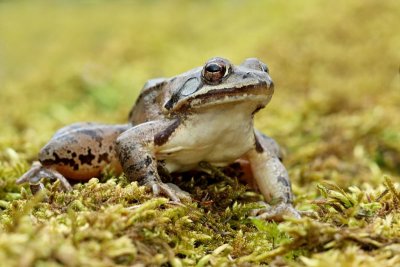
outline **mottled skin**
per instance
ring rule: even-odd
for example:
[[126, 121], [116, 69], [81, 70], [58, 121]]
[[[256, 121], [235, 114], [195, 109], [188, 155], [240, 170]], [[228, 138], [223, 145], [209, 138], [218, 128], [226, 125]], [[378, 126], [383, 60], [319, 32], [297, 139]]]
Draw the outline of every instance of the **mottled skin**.
[[144, 87], [129, 115], [130, 124], [122, 125], [76, 124], [60, 129], [38, 155], [40, 163], [36, 162], [29, 171], [20, 178], [18, 182], [28, 182], [32, 185], [40, 186], [40, 177], [59, 179], [66, 189], [70, 188], [66, 179], [87, 180], [94, 176], [98, 176], [104, 167], [110, 164], [117, 172], [122, 169], [129, 179], [138, 181], [152, 189], [155, 194], [164, 194], [174, 201], [188, 198], [188, 194], [182, 191], [174, 185], [162, 183], [158, 172], [161, 167], [169, 172], [182, 172], [200, 168], [198, 163], [207, 162], [214, 166], [226, 166], [236, 161], [246, 170], [248, 182], [261, 191], [267, 201], [274, 200], [277, 205], [259, 211], [259, 218], [280, 219], [284, 214], [299, 217], [298, 213], [292, 206], [292, 195], [290, 181], [286, 170], [280, 160], [280, 149], [274, 140], [264, 135], [253, 127], [253, 115], [269, 102], [274, 92], [273, 84], [265, 64], [256, 59], [248, 59], [238, 66], [232, 65], [228, 60], [221, 58], [213, 58], [203, 66], [169, 79], [160, 78], [149, 81]]
[[116, 154], [115, 141], [118, 136], [125, 131], [132, 127], [128, 124], [124, 125], [107, 125], [88, 123], [77, 123], [60, 129], [52, 138], [41, 150], [39, 154], [39, 159], [44, 166], [54, 166], [54, 169], [70, 179], [82, 180], [86, 180], [90, 177], [94, 177], [99, 176], [104, 168], [109, 164], [116, 172], [121, 172], [122, 169]]
[[104, 168], [110, 165], [115, 172], [120, 173], [122, 169], [116, 154], [115, 141], [120, 134], [130, 128], [131, 124], [121, 125], [111, 125], [91, 123], [77, 123], [65, 127], [57, 131], [48, 143], [43, 147], [39, 153], [39, 162], [35, 162], [30, 170], [18, 179], [17, 183], [29, 182], [33, 193], [39, 190], [44, 186], [40, 183], [41, 178], [47, 178], [51, 180], [60, 180], [63, 186], [67, 190], [71, 188], [66, 178], [70, 180], [86, 181], [93, 177], [99, 176]]

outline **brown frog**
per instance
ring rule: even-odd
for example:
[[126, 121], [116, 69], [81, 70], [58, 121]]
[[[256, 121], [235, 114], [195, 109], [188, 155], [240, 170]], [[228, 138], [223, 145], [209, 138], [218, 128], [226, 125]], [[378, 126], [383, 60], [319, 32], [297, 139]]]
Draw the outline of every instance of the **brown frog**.
[[129, 125], [108, 125], [92, 123], [79, 123], [68, 126], [58, 131], [39, 153], [39, 162], [35, 162], [30, 170], [17, 180], [18, 183], [29, 182], [34, 192], [42, 188], [41, 178], [58, 179], [66, 189], [71, 189], [67, 179], [86, 180], [99, 175], [106, 165], [111, 165], [116, 172], [124, 172], [127, 177], [151, 188], [155, 195], [162, 194], [174, 201], [188, 198], [188, 194], [172, 184], [166, 184], [161, 181], [159, 174], [160, 166], [169, 173], [200, 169], [199, 163], [204, 162], [217, 167], [226, 166], [236, 161], [249, 168], [251, 172], [250, 182], [259, 189], [267, 201], [274, 200], [277, 205], [262, 210], [258, 217], [265, 218], [280, 218], [286, 214], [299, 218], [299, 214], [292, 206], [292, 193], [288, 174], [280, 159], [280, 149], [274, 140], [264, 135], [253, 127], [253, 117], [256, 112], [267, 105], [273, 95], [274, 87], [267, 66], [256, 58], [246, 59], [241, 65], [235, 66], [225, 59], [217, 57], [211, 59], [203, 66], [174, 77], [154, 79], [146, 83], [129, 115]]

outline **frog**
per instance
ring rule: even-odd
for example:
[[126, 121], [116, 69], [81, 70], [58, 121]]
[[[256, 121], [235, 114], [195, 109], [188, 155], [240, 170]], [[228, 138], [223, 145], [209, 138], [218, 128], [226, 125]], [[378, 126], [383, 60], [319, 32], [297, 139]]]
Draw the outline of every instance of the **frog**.
[[[77, 123], [61, 128], [39, 152], [39, 161], [34, 162], [31, 168], [18, 179], [17, 183], [29, 183], [32, 191], [36, 192], [43, 189], [42, 179], [59, 180], [64, 190], [72, 190], [69, 181], [86, 181], [99, 175], [107, 166], [111, 166], [116, 174], [123, 172], [129, 181], [136, 181], [150, 189], [155, 196], [163, 195], [176, 203], [190, 199], [190, 195], [172, 183], [164, 183], [160, 176], [160, 172], [177, 173], [196, 170], [205, 171], [201, 163], [205, 162], [216, 168], [223, 167], [238, 162], [249, 174], [246, 180], [264, 196], [263, 208], [257, 209], [255, 216], [264, 219], [281, 219], [286, 215], [299, 218], [300, 214], [293, 206], [293, 194], [288, 173], [282, 162], [282, 151], [277, 142], [254, 127], [254, 115], [269, 103], [274, 93], [275, 87], [266, 64], [256, 58], [248, 58], [239, 65], [234, 65], [227, 58], [215, 57], [210, 59], [203, 65], [173, 77], [152, 79], [146, 82], [129, 113], [128, 123], [118, 125], [95, 123]], [[267, 205], [273, 201], [276, 205]]]

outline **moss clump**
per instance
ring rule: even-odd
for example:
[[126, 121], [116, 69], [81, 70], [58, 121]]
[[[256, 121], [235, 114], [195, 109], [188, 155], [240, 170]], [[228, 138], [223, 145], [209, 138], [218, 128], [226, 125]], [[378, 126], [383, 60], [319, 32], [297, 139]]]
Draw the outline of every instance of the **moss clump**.
[[[129, 265], [138, 262], [148, 265], [160, 265], [165, 263], [193, 265], [211, 262], [227, 264], [245, 255], [273, 248], [289, 238], [285, 233], [278, 230], [277, 225], [248, 218], [249, 211], [258, 206], [246, 199], [245, 194], [239, 198], [235, 196], [235, 188], [220, 189], [226, 186], [224, 181], [215, 182], [215, 199], [211, 198], [202, 202], [196, 202], [180, 204], [170, 203], [166, 198], [155, 198], [142, 187], [138, 187], [136, 183], [126, 184], [122, 181], [118, 182], [113, 178], [102, 184], [96, 179], [92, 179], [87, 184], [74, 186], [74, 191], [66, 193], [58, 190], [58, 182], [48, 187], [46, 201], [42, 201], [44, 194], [32, 198], [23, 188], [19, 200], [13, 201], [11, 205], [3, 210], [0, 220], [2, 227], [0, 246], [3, 252], [0, 256], [20, 265], [30, 265], [42, 260], [48, 263], [70, 266], [82, 265], [89, 266]], [[223, 204], [213, 204], [225, 199], [234, 202]], [[239, 191], [245, 191], [245, 186], [237, 184]], [[193, 191], [200, 190], [192, 186]], [[213, 191], [209, 188], [203, 191]]]

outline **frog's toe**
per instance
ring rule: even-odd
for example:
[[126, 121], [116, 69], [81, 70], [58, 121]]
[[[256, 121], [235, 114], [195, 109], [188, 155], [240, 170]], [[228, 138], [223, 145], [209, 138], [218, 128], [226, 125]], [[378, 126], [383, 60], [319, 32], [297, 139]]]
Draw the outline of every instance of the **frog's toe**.
[[72, 190], [71, 186], [65, 177], [55, 170], [44, 167], [41, 163], [37, 161], [33, 163], [31, 168], [18, 179], [16, 181], [17, 184], [29, 183], [31, 191], [34, 194], [44, 189], [43, 183], [41, 182], [42, 178], [48, 179], [51, 181], [59, 180], [62, 187], [66, 192]]
[[181, 202], [181, 200], [191, 200], [190, 194], [182, 190], [177, 186], [174, 184], [169, 183], [167, 184], [160, 182], [154, 182], [151, 186], [154, 195], [158, 196], [159, 195], [164, 195], [171, 199], [172, 201], [177, 202]]
[[280, 203], [274, 206], [270, 206], [264, 202], [260, 202], [264, 207], [265, 208], [256, 209], [252, 211], [251, 215], [256, 217], [257, 218], [265, 220], [282, 221], [283, 221], [285, 216], [290, 217], [298, 219], [302, 218], [301, 217], [300, 213], [291, 205], [293, 204], [285, 203]]
[[38, 177], [38, 174], [42, 168], [42, 166], [39, 161], [34, 161], [30, 169], [26, 172], [19, 178], [16, 181], [17, 184], [20, 184], [34, 182], [36, 183], [40, 181], [40, 177]]
[[50, 181], [54, 181], [59, 180], [62, 187], [65, 191], [70, 191], [72, 190], [72, 186], [71, 185], [65, 177], [57, 171], [53, 169], [50, 169], [44, 168], [40, 171], [40, 175], [41, 177], [49, 179]]

